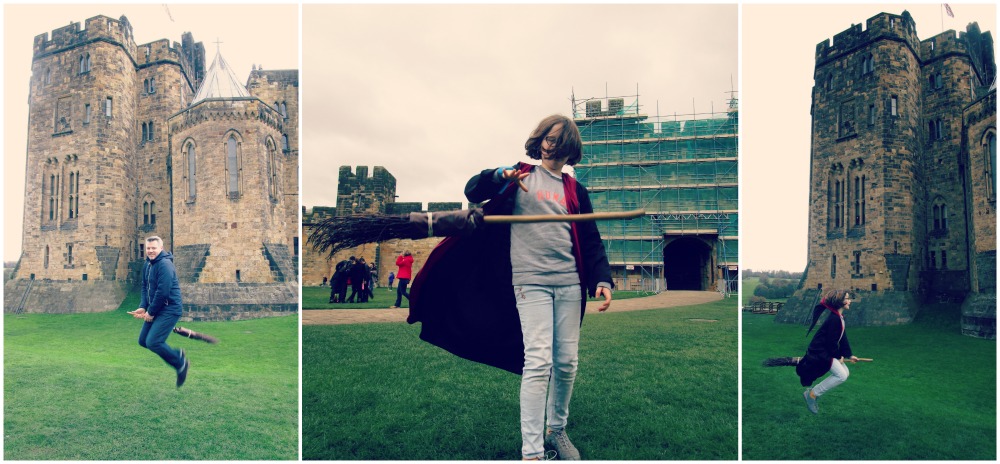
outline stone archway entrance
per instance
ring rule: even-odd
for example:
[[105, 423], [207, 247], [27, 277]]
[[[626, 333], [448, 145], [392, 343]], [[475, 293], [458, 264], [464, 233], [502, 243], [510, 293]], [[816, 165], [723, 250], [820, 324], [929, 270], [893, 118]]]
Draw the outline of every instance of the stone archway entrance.
[[664, 275], [666, 282], [666, 289], [671, 290], [696, 290], [701, 291], [712, 290], [710, 284], [712, 272], [712, 247], [702, 239], [692, 236], [675, 238], [664, 247]]

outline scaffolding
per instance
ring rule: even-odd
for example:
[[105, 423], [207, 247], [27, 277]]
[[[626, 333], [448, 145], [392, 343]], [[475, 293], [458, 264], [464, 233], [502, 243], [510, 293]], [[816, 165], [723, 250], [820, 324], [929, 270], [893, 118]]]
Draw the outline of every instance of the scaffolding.
[[736, 288], [738, 243], [738, 106], [734, 91], [725, 111], [664, 116], [642, 114], [638, 95], [577, 100], [572, 96], [573, 116], [583, 138], [583, 158], [574, 168], [577, 178], [588, 188], [595, 211], [622, 211], [644, 208], [647, 215], [633, 220], [599, 222], [617, 288], [650, 292], [679, 289], [720, 291], [726, 296]]

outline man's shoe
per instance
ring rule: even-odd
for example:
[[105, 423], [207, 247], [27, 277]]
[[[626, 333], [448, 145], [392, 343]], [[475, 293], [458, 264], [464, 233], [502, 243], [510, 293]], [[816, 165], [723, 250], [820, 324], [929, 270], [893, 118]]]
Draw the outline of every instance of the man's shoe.
[[182, 367], [177, 370], [177, 378], [176, 385], [179, 389], [185, 382], [189, 368], [189, 362], [183, 349], [181, 349], [181, 355], [183, 362]]
[[389, 307], [391, 308], [389, 309], [396, 309], [400, 307], [394, 305]]
[[810, 396], [811, 389], [807, 389], [803, 394], [807, 407], [812, 414], [818, 414], [818, 408], [817, 399]]
[[544, 441], [545, 445], [555, 450], [557, 452], [559, 460], [581, 460], [580, 454], [576, 447], [573, 445], [565, 431], [564, 430], [552, 432], [547, 434]]

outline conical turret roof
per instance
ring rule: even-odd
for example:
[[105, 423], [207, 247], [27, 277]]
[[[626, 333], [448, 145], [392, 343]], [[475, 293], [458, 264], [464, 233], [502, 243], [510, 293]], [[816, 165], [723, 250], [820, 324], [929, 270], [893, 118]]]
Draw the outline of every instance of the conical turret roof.
[[192, 102], [194, 104], [205, 99], [216, 98], [227, 98], [250, 97], [249, 93], [245, 86], [241, 84], [233, 71], [217, 49], [216, 55], [205, 77]]

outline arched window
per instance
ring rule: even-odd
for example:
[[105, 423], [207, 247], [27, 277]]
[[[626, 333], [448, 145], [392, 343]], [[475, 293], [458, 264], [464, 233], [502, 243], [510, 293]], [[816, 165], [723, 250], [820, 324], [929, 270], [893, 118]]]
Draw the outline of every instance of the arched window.
[[941, 89], [943, 86], [943, 80], [941, 74], [935, 74], [934, 77], [934, 88], [937, 89]]
[[69, 199], [68, 216], [71, 219], [75, 218], [74, 217], [74, 195], [69, 195]]
[[275, 201], [278, 199], [278, 182], [277, 163], [276, 148], [272, 140], [269, 138], [266, 143], [268, 173], [269, 193], [272, 200]]
[[147, 225], [150, 224], [150, 207], [149, 202], [144, 202], [143, 205], [143, 225]]
[[149, 205], [150, 215], [150, 224], [155, 226], [156, 222], [156, 210], [155, 201], [151, 201]]
[[831, 261], [831, 278], [835, 278], [836, 276], [836, 270], [837, 260], [836, 255], [833, 255]]
[[44, 84], [51, 84], [51, 69], [46, 68], [44, 75]]
[[45, 246], [44, 257], [44, 267], [46, 270], [49, 266], [49, 262], [50, 250], [48, 245]]
[[72, 266], [73, 264], [73, 245], [71, 244], [67, 244], [67, 260], [69, 265]]
[[986, 137], [986, 141], [984, 144], [984, 150], [986, 158], [985, 162], [988, 193], [989, 199], [995, 199], [996, 187], [996, 166], [997, 162], [996, 141], [996, 136], [995, 132], [989, 132]]
[[285, 152], [289, 150], [289, 140], [287, 134], [283, 134], [282, 137], [282, 148]]
[[283, 117], [283, 118], [287, 119], [288, 117], [286, 104], [285, 102], [281, 102], [280, 107], [280, 111]]
[[866, 176], [862, 174], [861, 179], [861, 192], [860, 196], [861, 202], [861, 224], [864, 225], [866, 224], [866, 194], [865, 190]]
[[144, 121], [141, 126], [142, 131], [141, 142], [145, 142], [148, 136], [148, 130], [147, 125]]
[[80, 179], [80, 175], [79, 171], [76, 171], [74, 192], [76, 193], [75, 203], [76, 217], [80, 217], [81, 215], [79, 203], [80, 201], [80, 189], [79, 185]]
[[155, 93], [155, 78], [151, 78], [149, 82], [149, 93]]
[[189, 201], [193, 201], [196, 196], [196, 166], [195, 147], [193, 142], [187, 143], [186, 153], [187, 157], [188, 179], [188, 197]]
[[941, 219], [940, 208], [938, 205], [934, 205], [932, 210], [933, 222], [933, 229], [936, 230], [940, 229]]
[[240, 176], [239, 156], [238, 155], [238, 143], [235, 135], [230, 135], [227, 140], [227, 155], [228, 191], [230, 198], [238, 198], [240, 192], [239, 188]]
[[151, 120], [148, 124], [148, 141], [153, 141], [154, 139], [154, 134], [153, 123]]
[[945, 134], [944, 130], [943, 121], [942, 119], [938, 119], [936, 122], [936, 131], [938, 139], [945, 139]]
[[148, 79], [144, 79], [143, 85], [144, 85], [143, 89], [144, 93], [149, 93], [149, 81]]

